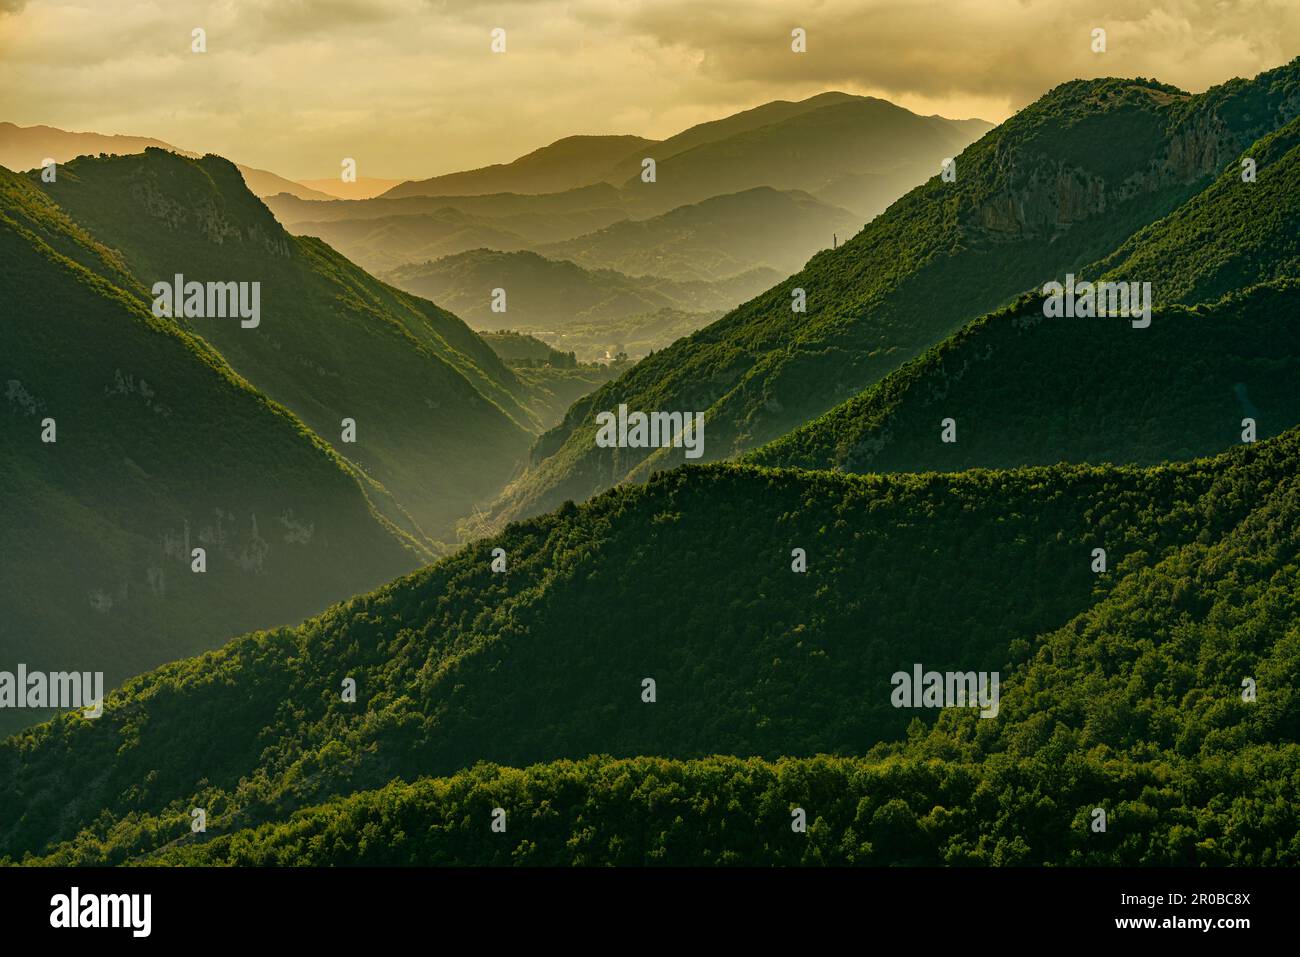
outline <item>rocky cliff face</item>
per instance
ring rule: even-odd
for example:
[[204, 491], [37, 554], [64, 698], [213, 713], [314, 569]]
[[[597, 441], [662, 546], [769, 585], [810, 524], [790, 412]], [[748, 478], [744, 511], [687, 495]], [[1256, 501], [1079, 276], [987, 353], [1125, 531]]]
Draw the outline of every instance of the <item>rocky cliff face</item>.
[[[266, 222], [239, 222], [240, 217], [225, 207], [218, 192], [186, 202], [185, 193], [193, 193], [192, 189], [186, 189], [176, 196], [178, 190], [167, 190], [161, 182], [159, 170], [152, 165], [138, 165], [133, 172], [128, 194], [150, 217], [161, 221], [170, 229], [176, 231], [192, 231], [208, 242], [220, 245], [229, 242], [246, 242], [277, 258], [289, 258], [291, 254], [290, 238], [268, 212], [264, 210]], [[216, 160], [229, 166], [231, 171], [236, 171], [234, 165], [215, 157], [206, 157], [200, 163], [208, 164]], [[163, 154], [165, 151], [151, 150], [148, 154]], [[163, 161], [172, 161], [168, 153]], [[189, 162], [178, 158], [176, 162]]]
[[[1173, 187], [1186, 186], [1220, 173], [1257, 139], [1300, 114], [1300, 90], [1281, 97], [1268, 115], [1242, 116], [1232, 125], [1210, 104], [1178, 120], [1166, 119], [1172, 126], [1161, 135], [1162, 148], [1135, 170], [1119, 179], [1109, 179], [1065, 157], [1037, 153], [1021, 144], [994, 150], [994, 183], [1002, 184], [989, 197], [962, 214], [960, 224], [970, 239], [996, 243], [1038, 239], [1049, 242], [1078, 222], [1103, 214], [1127, 202]], [[1153, 122], [1162, 118], [1154, 113]]]

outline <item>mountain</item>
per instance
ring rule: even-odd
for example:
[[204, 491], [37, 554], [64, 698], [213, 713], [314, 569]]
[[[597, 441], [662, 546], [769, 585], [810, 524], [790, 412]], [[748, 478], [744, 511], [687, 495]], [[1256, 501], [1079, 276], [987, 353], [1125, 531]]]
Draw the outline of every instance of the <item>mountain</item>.
[[[214, 647], [235, 632], [292, 621], [419, 565], [430, 553], [380, 514], [398, 511], [385, 492], [343, 459], [289, 411], [252, 386], [196, 335], [150, 315], [137, 281], [119, 255], [88, 236], [26, 178], [0, 170], [0, 280], [7, 320], [0, 325], [0, 383], [4, 383], [0, 472], [7, 495], [0, 517], [0, 550], [8, 557], [0, 601], [6, 634], [0, 670], [103, 671], [107, 688], [160, 663]], [[0, 711], [0, 732], [8, 733], [50, 714], [6, 707]], [[194, 547], [206, 549], [205, 573], [192, 573]], [[55, 442], [41, 442], [46, 419], [53, 419]]]
[[[1088, 270], [1104, 278], [1128, 280], [1149, 277], [1159, 282], [1163, 300], [1182, 302], [1210, 301], [1254, 283], [1300, 275], [1300, 119], [1293, 119], [1251, 145], [1206, 189], [1166, 217], [1153, 222]], [[1250, 183], [1243, 180], [1243, 164], [1248, 160], [1254, 164], [1255, 177]], [[1296, 84], [1288, 110], [1300, 110], [1300, 83]]]
[[[280, 220], [297, 235], [316, 235], [365, 268], [380, 272], [484, 248], [505, 252], [531, 250], [551, 259], [568, 259], [590, 268], [609, 268], [634, 276], [650, 274], [679, 280], [724, 278], [765, 265], [785, 274], [796, 270], [816, 251], [832, 244], [836, 235], [846, 239], [860, 228], [857, 216], [828, 205], [804, 193], [759, 187], [741, 193], [716, 197], [643, 220], [632, 221], [618, 205], [551, 213], [529, 211], [492, 216], [447, 206], [432, 212], [406, 212], [388, 216], [301, 220], [293, 217], [312, 215], [314, 203], [280, 207]], [[397, 207], [411, 201], [392, 201]]]
[[328, 198], [343, 199], [368, 199], [383, 194], [404, 181], [369, 177], [358, 177], [355, 181], [345, 182], [336, 176], [330, 178], [298, 181], [300, 185], [316, 193], [324, 193]]
[[[189, 319], [186, 328], [212, 345], [241, 376], [298, 415], [314, 431], [389, 491], [403, 507], [410, 534], [435, 542], [511, 475], [535, 428], [526, 387], [463, 322], [438, 307], [380, 283], [316, 239], [290, 236], [245, 186], [233, 164], [214, 155], [193, 161], [159, 149], [135, 156], [79, 159], [63, 167], [55, 184], [38, 184], [93, 237], [117, 250], [145, 290], [180, 273], [189, 281], [260, 282], [262, 316], [256, 328], [223, 319]], [[354, 421], [356, 442], [343, 441], [344, 418]]]
[[[937, 177], [911, 191], [840, 248], [819, 253], [798, 273], [700, 331], [645, 359], [618, 379], [574, 405], [561, 426], [543, 435], [533, 449], [533, 465], [503, 494], [494, 511], [504, 520], [549, 509], [682, 459], [682, 450], [602, 449], [594, 443], [595, 415], [625, 402], [630, 409], [706, 412], [705, 459], [730, 457], [767, 443], [849, 399], [977, 317], [1001, 308], [1026, 290], [1078, 270], [1121, 248], [1139, 230], [1173, 211], [1209, 185], [1252, 144], [1300, 114], [1300, 60], [1249, 81], [1236, 80], [1194, 96], [1154, 82], [1109, 79], [1064, 83], [959, 154], [954, 183]], [[806, 298], [806, 313], [796, 312], [800, 289]], [[1167, 290], [1155, 287], [1158, 304]]]
[[[530, 250], [552, 259], [570, 259], [590, 268], [611, 268], [632, 275], [652, 274], [679, 281], [722, 278], [766, 265], [790, 273], [841, 234], [846, 238], [911, 187], [931, 176], [940, 162], [990, 127], [982, 122], [918, 116], [882, 100], [829, 93], [798, 103], [776, 102], [688, 130], [661, 143], [629, 137], [571, 137], [506, 165], [403, 184], [375, 200], [344, 203], [303, 202], [291, 197], [272, 197], [267, 203], [283, 224], [295, 233], [319, 236], [366, 268], [381, 271], [483, 248], [507, 252]], [[643, 156], [655, 156], [665, 170], [653, 185], [640, 182], [640, 163]], [[595, 159], [623, 148], [626, 162], [599, 167]], [[843, 199], [848, 209], [807, 194], [810, 190]]]
[[579, 136], [566, 137], [506, 164], [500, 164], [403, 183], [386, 192], [383, 198], [392, 199], [414, 196], [446, 196], [502, 193], [535, 194], [560, 192], [602, 181], [603, 175], [619, 160], [636, 151], [643, 151], [656, 142], [637, 136]]
[[[427, 263], [405, 265], [385, 274], [385, 278], [403, 290], [441, 302], [477, 329], [499, 327], [505, 322], [518, 329], [560, 331], [572, 323], [615, 321], [668, 308], [696, 311], [725, 308], [768, 287], [781, 273], [761, 267], [717, 281], [676, 281], [650, 276], [628, 276], [610, 269], [585, 269], [571, 262], [552, 260], [529, 251], [507, 252], [479, 249]], [[493, 312], [493, 289], [505, 289], [505, 312]]]
[[836, 235], [846, 240], [861, 227], [857, 217], [845, 210], [826, 205], [803, 192], [775, 190], [764, 186], [733, 194], [718, 196], [645, 220], [622, 220], [595, 232], [565, 241], [537, 247], [536, 251], [549, 258], [570, 260], [590, 269], [610, 268], [632, 276], [656, 275], [676, 279], [718, 280], [763, 265], [785, 274], [796, 271], [816, 252], [833, 244]]
[[[761, 143], [772, 138], [781, 125], [825, 108], [854, 104], [887, 103], [881, 100], [839, 92], [826, 92], [795, 102], [778, 100], [716, 120], [699, 124], [657, 143], [652, 144], [639, 153], [627, 156], [604, 176], [605, 181], [623, 183], [640, 176], [642, 160], [647, 157], [662, 161], [700, 147], [743, 136], [765, 128], [772, 128], [750, 142]], [[963, 145], [977, 138], [992, 126], [983, 120], [945, 120], [939, 117], [922, 118], [941, 121], [964, 137]], [[893, 194], [891, 201], [932, 173], [933, 169], [927, 165], [923, 179], [910, 183]], [[844, 205], [856, 210], [857, 206], [828, 199], [833, 205]], [[844, 176], [881, 175], [877, 173], [845, 173]], [[860, 166], [850, 161], [849, 168], [857, 170]], [[797, 124], [786, 129], [799, 130]]]
[[[214, 856], [239, 853], [225, 834], [285, 819], [299, 809], [418, 776], [454, 774], [483, 760], [517, 766], [597, 754], [694, 760], [717, 754], [764, 758], [865, 754], [883, 759], [863, 769], [894, 784], [867, 791], [933, 817], [934, 834], [986, 859], [993, 847], [965, 840], [985, 829], [1005, 834], [1014, 858], [1068, 863], [1076, 846], [1072, 829], [1038, 831], [1037, 822], [1076, 822], [1083, 802], [1111, 801], [1117, 821], [1151, 819], [1129, 801], [1180, 802], [1178, 791], [1143, 797], [1143, 782], [1179, 776], [1219, 781], [1248, 748], [1266, 794], [1292, 774], [1261, 763], [1273, 748], [1295, 768], [1300, 697], [1294, 696], [1296, 565], [1300, 560], [1300, 429], [1205, 460], [1142, 469], [1070, 465], [940, 475], [850, 476], [725, 464], [681, 468], [530, 521], [294, 628], [250, 634], [198, 659], [170, 664], [126, 684], [94, 722], [69, 714], [0, 744], [0, 854], [108, 864], [215, 840]], [[968, 710], [895, 708], [891, 674], [919, 663], [930, 669], [990, 670], [1005, 675], [1005, 696], [993, 721]], [[1134, 847], [1120, 827], [1096, 852], [1217, 857], [1203, 842], [1213, 824], [1193, 815], [1190, 830], [1173, 846]], [[1222, 849], [1237, 859], [1296, 853], [1272, 824]], [[342, 823], [371, 800], [360, 797], [287, 826], [313, 829], [325, 813]], [[388, 847], [396, 857], [427, 848], [428, 820]], [[570, 826], [583, 797], [570, 789], [550, 811]], [[529, 841], [528, 799], [516, 793], [514, 837]], [[187, 827], [191, 807], [208, 808], [208, 834], [194, 838]], [[1099, 794], [1094, 767], [1127, 782], [1121, 792]], [[349, 860], [366, 853], [345, 830], [334, 852]], [[1260, 682], [1260, 704], [1242, 703], [1242, 675]], [[1095, 547], [1108, 551], [1108, 571], [1091, 572]], [[344, 677], [356, 679], [357, 702], [340, 700]], [[851, 821], [818, 802], [808, 816]], [[979, 779], [1018, 785], [985, 796]], [[806, 550], [807, 571], [792, 568], [794, 548]], [[646, 677], [655, 680], [656, 703], [642, 701]], [[495, 548], [507, 556], [504, 574], [491, 569]], [[920, 839], [902, 843], [909, 854], [927, 854]], [[174, 747], [177, 740], [202, 742], [202, 752]], [[252, 855], [268, 835], [250, 836]]]
[[642, 159], [648, 157], [661, 160], [683, 153], [695, 147], [719, 141], [760, 128], [785, 121], [811, 111], [865, 98], [833, 91], [820, 94], [798, 101], [777, 100], [715, 120], [700, 123], [664, 140], [648, 144], [640, 155], [627, 154], [603, 177], [609, 182], [620, 183], [640, 174]]
[[[1232, 163], [1212, 185], [1080, 274], [1105, 280], [1149, 282], [1165, 301], [1208, 305], [1157, 309], [1148, 328], [1136, 331], [1127, 319], [1045, 319], [1042, 295], [1032, 295], [1000, 313], [982, 318], [854, 398], [750, 455], [760, 464], [860, 470], [953, 469], [1071, 461], [1156, 462], [1213, 453], [1240, 439], [1242, 417], [1256, 418], [1259, 437], [1280, 433], [1300, 421], [1300, 405], [1293, 386], [1300, 368], [1300, 329], [1295, 322], [1300, 261], [1300, 118], [1247, 149], [1256, 166], [1256, 180], [1244, 183], [1240, 163]], [[937, 423], [951, 414], [961, 421], [957, 443], [937, 442]]]
[[888, 173], [914, 185], [940, 170], [940, 164], [993, 127], [984, 121], [952, 121], [938, 116], [923, 117], [883, 100], [863, 96], [825, 105], [719, 139], [700, 144], [658, 160], [654, 182], [643, 182], [639, 170], [621, 183], [639, 205], [657, 211], [759, 186], [813, 192], [832, 186], [850, 174]]
[[[0, 165], [15, 171], [31, 170], [40, 167], [47, 157], [61, 165], [83, 155], [128, 155], [141, 153], [150, 148], [166, 150], [196, 159], [200, 154], [178, 148], [153, 138], [83, 132], [73, 132], [47, 126], [21, 127], [5, 122], [0, 124]], [[287, 192], [303, 200], [326, 200], [331, 198], [329, 194], [312, 189], [265, 170], [239, 165], [238, 169], [249, 189], [257, 195], [262, 196]]]

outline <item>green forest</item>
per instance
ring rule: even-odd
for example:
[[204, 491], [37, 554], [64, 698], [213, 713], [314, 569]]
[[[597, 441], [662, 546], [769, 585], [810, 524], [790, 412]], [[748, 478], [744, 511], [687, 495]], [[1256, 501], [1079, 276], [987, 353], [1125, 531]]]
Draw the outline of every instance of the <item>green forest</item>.
[[[871, 755], [870, 766], [959, 760], [975, 774], [1058, 774], [1068, 754], [1085, 780], [1099, 768], [1133, 781], [1135, 809], [1163, 775], [1198, 775], [1218, 762], [1247, 760], [1283, 795], [1297, 773], [1297, 583], [1299, 430], [1205, 460], [1149, 468], [1078, 466], [863, 477], [728, 465], [683, 468], [524, 524], [295, 628], [252, 634], [215, 651], [126, 682], [96, 722], [72, 714], [13, 737], [0, 750], [4, 806], [23, 810], [7, 824], [0, 849], [15, 858], [121, 863], [187, 839], [190, 808], [205, 807], [212, 832], [263, 825], [342, 795], [490, 761], [517, 766], [597, 755], [702, 759], [717, 754], [762, 758]], [[891, 706], [888, 675], [915, 662], [1003, 673], [1002, 710], [993, 722], [956, 708], [934, 715]], [[1194, 853], [1228, 824], [1220, 815], [1196, 819], [1192, 804], [1179, 828], [1164, 815], [1135, 854]], [[1071, 836], [1039, 831], [1038, 816], [1007, 816], [1005, 839], [1041, 864], [1061, 860]], [[1249, 848], [1252, 861], [1295, 855], [1294, 827], [1283, 841], [1274, 821]], [[1295, 822], [1295, 804], [1257, 806], [1253, 789], [1235, 813]], [[937, 791], [923, 791], [907, 807], [920, 819], [944, 804]], [[1094, 574], [1089, 557], [1098, 545], [1109, 553], [1108, 572]], [[343, 701], [338, 688], [346, 676], [357, 682], [357, 702]], [[492, 547], [509, 556], [505, 574], [491, 571]], [[807, 572], [791, 569], [794, 547], [807, 550]], [[644, 677], [657, 681], [657, 701], [641, 700]], [[1240, 697], [1247, 676], [1258, 684], [1258, 701]], [[1042, 814], [1065, 814], [1054, 795]]]

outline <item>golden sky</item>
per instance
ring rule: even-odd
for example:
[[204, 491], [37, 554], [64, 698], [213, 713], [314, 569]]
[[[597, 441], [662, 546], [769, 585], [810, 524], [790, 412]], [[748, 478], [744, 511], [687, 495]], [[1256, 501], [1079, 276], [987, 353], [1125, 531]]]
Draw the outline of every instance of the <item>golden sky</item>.
[[[341, 157], [356, 157], [359, 176], [418, 178], [510, 159], [573, 133], [632, 133], [659, 139], [696, 123], [775, 99], [800, 99], [830, 89], [882, 96], [919, 113], [999, 121], [1062, 81], [1104, 75], [1153, 77], [1195, 92], [1234, 76], [1250, 76], [1300, 55], [1300, 0], [693, 0], [0, 0], [0, 121], [156, 137], [181, 147], [216, 153], [295, 178], [337, 176]], [[207, 53], [190, 53], [192, 28], [207, 30]], [[790, 31], [807, 30], [807, 54], [790, 52]], [[1107, 30], [1107, 53], [1091, 52], [1091, 30]], [[506, 53], [489, 50], [494, 27], [506, 29]]]

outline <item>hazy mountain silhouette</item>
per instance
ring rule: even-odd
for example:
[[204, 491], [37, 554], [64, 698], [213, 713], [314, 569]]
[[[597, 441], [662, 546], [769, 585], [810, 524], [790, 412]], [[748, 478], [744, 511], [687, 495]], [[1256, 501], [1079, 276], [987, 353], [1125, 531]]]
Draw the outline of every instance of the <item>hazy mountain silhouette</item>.
[[[20, 127], [10, 123], [0, 123], [0, 165], [15, 171], [24, 171], [39, 167], [47, 157], [61, 164], [83, 155], [129, 155], [143, 152], [147, 148], [163, 149], [195, 159], [201, 155], [152, 138], [84, 132], [71, 132], [47, 126]], [[305, 200], [327, 200], [332, 196], [262, 169], [236, 164], [248, 187], [255, 195], [264, 196], [286, 192]]]
[[[762, 291], [781, 274], [775, 270], [760, 267], [714, 281], [678, 281], [652, 276], [630, 276], [608, 269], [587, 269], [567, 261], [549, 259], [529, 251], [509, 252], [478, 249], [423, 264], [408, 264], [385, 274], [385, 278], [404, 290], [439, 301], [478, 329], [499, 328], [505, 323], [514, 328], [561, 330], [570, 324], [619, 319], [672, 308], [701, 312], [726, 307]], [[505, 289], [505, 312], [493, 311], [493, 289]]]
[[642, 150], [656, 142], [637, 136], [596, 136], [578, 135], [564, 138], [510, 162], [403, 183], [385, 193], [384, 198], [393, 199], [414, 196], [478, 195], [507, 192], [525, 194], [558, 192], [599, 182], [616, 162], [633, 151]]

